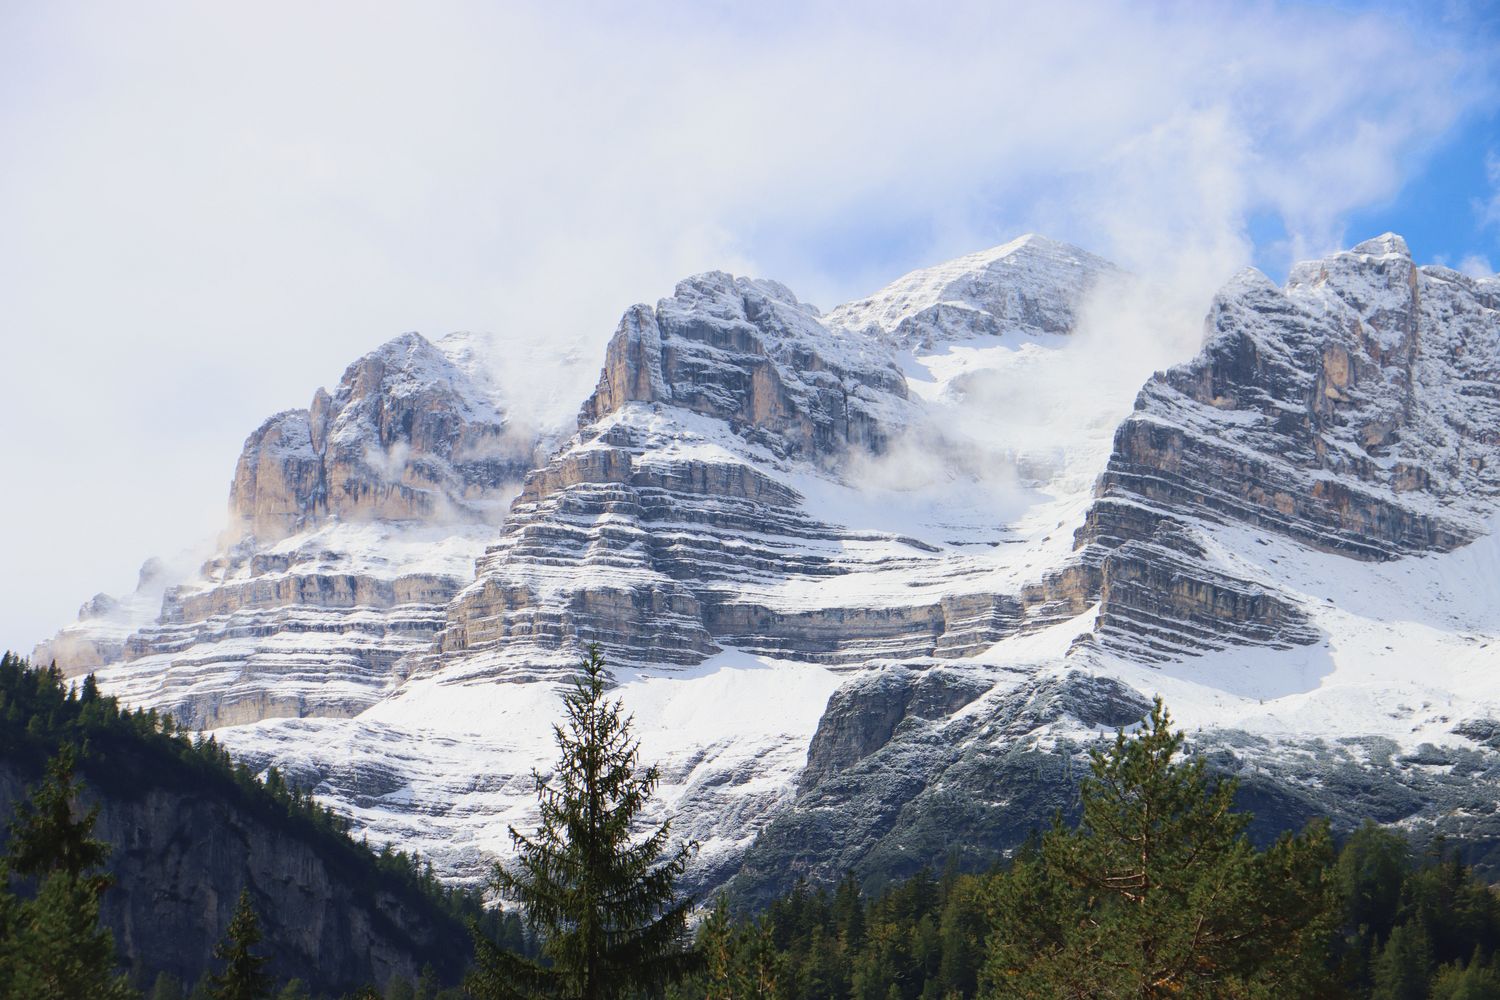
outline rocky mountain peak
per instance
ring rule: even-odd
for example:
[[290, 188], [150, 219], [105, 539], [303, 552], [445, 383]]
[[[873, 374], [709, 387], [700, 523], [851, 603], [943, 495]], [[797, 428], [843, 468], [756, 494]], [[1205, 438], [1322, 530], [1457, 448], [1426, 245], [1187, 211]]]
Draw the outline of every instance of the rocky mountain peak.
[[736, 433], [779, 454], [831, 458], [849, 447], [880, 449], [885, 437], [880, 413], [889, 397], [906, 398], [905, 381], [887, 353], [866, 338], [828, 329], [819, 319], [816, 309], [802, 303], [780, 283], [710, 272], [680, 281], [673, 296], [660, 300], [654, 308], [638, 304], [626, 312], [610, 342], [597, 388], [580, 410], [580, 427], [585, 429], [634, 403], [667, 404], [725, 423]]
[[874, 333], [901, 349], [930, 350], [941, 343], [983, 336], [1065, 334], [1076, 327], [1078, 309], [1084, 297], [1102, 276], [1117, 272], [1111, 263], [1076, 247], [1030, 233], [1000, 246], [906, 274], [871, 296], [834, 308], [825, 319], [830, 326]]
[[236, 468], [229, 505], [237, 524], [263, 542], [275, 542], [325, 518], [399, 520], [428, 520], [435, 516], [493, 517], [532, 459], [533, 441], [512, 439], [507, 432], [507, 420], [493, 386], [477, 374], [470, 336], [455, 341], [457, 359], [419, 334], [407, 332], [350, 364], [333, 393], [319, 387], [308, 409], [287, 411], [271, 418], [249, 437]]
[[1354, 255], [1374, 257], [1397, 257], [1411, 260], [1411, 254], [1405, 239], [1394, 232], [1387, 232], [1355, 245], [1349, 252]]
[[[1392, 822], [1415, 816], [1432, 789], [1494, 811], [1493, 758], [1449, 775], [1400, 763], [1419, 741], [1461, 742], [1464, 720], [1500, 718], [1493, 589], [1500, 558], [1500, 298], [1496, 282], [1413, 264], [1400, 238], [1385, 236], [1295, 267], [1284, 287], [1247, 270], [1214, 298], [1198, 353], [1138, 384], [1132, 412], [1105, 414], [1102, 435], [1058, 438], [1077, 475], [973, 475], [956, 458], [1003, 438], [991, 424], [1069, 424], [1078, 407], [1038, 373], [1090, 349], [1074, 332], [1085, 301], [1109, 294], [1112, 266], [1075, 248], [1033, 236], [908, 275], [873, 295], [821, 315], [778, 283], [712, 272], [683, 279], [668, 297], [624, 311], [573, 436], [532, 461], [504, 519], [451, 521], [441, 511], [491, 498], [486, 461], [506, 453], [508, 417], [470, 339], [401, 337], [352, 365], [339, 385], [261, 427], [247, 445], [240, 498], [268, 527], [225, 553], [211, 575], [167, 596], [157, 624], [99, 642], [100, 626], [79, 627], [109, 689], [221, 733], [224, 742], [313, 786], [375, 837], [422, 848], [451, 876], [479, 876], [505, 847], [504, 824], [529, 822], [530, 771], [581, 647], [599, 642], [663, 777], [664, 806], [704, 848], [694, 877], [714, 887], [741, 869], [767, 879], [912, 870], [961, 843], [1006, 851], [1054, 808], [1067, 808], [1086, 748], [1105, 730], [1130, 722], [1160, 690], [1203, 745], [1256, 781], [1277, 820], [1378, 806]], [[962, 418], [964, 450], [927, 430]], [[1468, 703], [1471, 685], [1490, 692], [1482, 709]]]

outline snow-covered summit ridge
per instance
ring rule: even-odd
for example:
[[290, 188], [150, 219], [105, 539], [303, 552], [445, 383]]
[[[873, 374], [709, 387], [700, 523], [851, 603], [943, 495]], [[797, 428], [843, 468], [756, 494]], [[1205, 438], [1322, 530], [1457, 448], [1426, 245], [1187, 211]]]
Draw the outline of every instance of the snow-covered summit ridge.
[[1082, 249], [1030, 233], [997, 247], [907, 274], [870, 296], [832, 309], [825, 317], [827, 326], [876, 333], [898, 348], [930, 350], [938, 344], [981, 336], [1063, 334], [1075, 328], [1080, 302], [1101, 277], [1118, 272], [1113, 264]]
[[236, 470], [229, 503], [237, 527], [263, 542], [274, 542], [330, 518], [428, 521], [439, 517], [496, 520], [515, 483], [534, 460], [535, 440], [511, 434], [503, 400], [483, 361], [482, 341], [474, 334], [452, 335], [434, 344], [416, 332], [396, 337], [348, 366], [333, 393], [318, 389], [307, 409], [287, 411], [271, 418], [248, 438]]
[[[1252, 731], [1230, 747], [1252, 767], [1285, 768], [1292, 740], [1462, 740], [1460, 712], [1500, 720], [1500, 700], [1407, 694], [1401, 666], [1425, 640], [1451, 650], [1500, 648], [1494, 601], [1448, 599], [1490, 578], [1497, 499], [1500, 345], [1494, 284], [1411, 262], [1398, 239], [1384, 237], [1298, 267], [1284, 288], [1251, 271], [1231, 280], [1212, 304], [1202, 351], [1155, 376], [1111, 374], [1126, 390], [1083, 416], [1074, 401], [1101, 392], [1090, 352], [1108, 358], [1109, 329], [1078, 337], [1081, 302], [1109, 305], [1115, 269], [1075, 248], [1032, 237], [904, 277], [879, 293], [821, 315], [779, 283], [712, 272], [683, 279], [669, 297], [625, 311], [572, 436], [532, 461], [504, 519], [457, 532], [429, 511], [362, 521], [330, 511], [273, 544], [261, 538], [175, 602], [104, 680], [135, 703], [167, 706], [186, 692], [211, 709], [195, 718], [259, 764], [277, 763], [353, 817], [362, 831], [429, 853], [449, 876], [477, 875], [505, 845], [505, 823], [530, 823], [530, 767], [545, 754], [558, 685], [587, 643], [601, 642], [683, 833], [702, 841], [701, 885], [722, 884], [757, 836], [784, 820], [808, 824], [766, 871], [825, 873], [911, 855], [910, 844], [982, 843], [997, 850], [1058, 804], [1035, 797], [1094, 728], [1128, 722], [1153, 691], [1168, 687], [1183, 723]], [[438, 343], [400, 339], [356, 364], [326, 402], [327, 440], [314, 407], [280, 423], [298, 456], [332, 456], [336, 426], [391, 459], [361, 457], [376, 506], [385, 488], [433, 489], [412, 461], [455, 464], [419, 413], [458, 384], [488, 426], [523, 421]], [[1385, 770], [1377, 782], [1424, 809], [1409, 776]], [[1384, 599], [1394, 586], [1427, 586], [1440, 600]], [[453, 570], [473, 543], [486, 547], [468, 578]], [[1282, 717], [1318, 721], [1298, 733], [1273, 723]], [[1408, 624], [1377, 621], [1409, 606]]]
[[396, 680], [391, 670], [404, 655], [422, 650], [441, 623], [443, 604], [471, 578], [473, 562], [534, 459], [538, 441], [511, 421], [488, 360], [496, 354], [482, 335], [461, 333], [432, 342], [416, 332], [393, 338], [348, 366], [332, 392], [319, 387], [307, 408], [277, 413], [250, 435], [238, 460], [230, 492], [230, 521], [217, 550], [195, 571], [179, 571], [169, 583], [158, 580], [114, 605], [117, 613], [80, 620], [38, 651], [71, 672], [93, 668], [125, 698], [169, 711], [186, 725], [208, 727], [279, 715], [347, 715], [365, 708]]
[[632, 403], [668, 406], [724, 422], [734, 432], [781, 455], [826, 458], [851, 445], [879, 448], [892, 418], [891, 404], [906, 399], [906, 384], [889, 351], [870, 338], [846, 336], [821, 322], [815, 309], [800, 302], [780, 283], [707, 271], [679, 282], [673, 296], [627, 310], [610, 342], [596, 389], [580, 410], [579, 425], [582, 432]]

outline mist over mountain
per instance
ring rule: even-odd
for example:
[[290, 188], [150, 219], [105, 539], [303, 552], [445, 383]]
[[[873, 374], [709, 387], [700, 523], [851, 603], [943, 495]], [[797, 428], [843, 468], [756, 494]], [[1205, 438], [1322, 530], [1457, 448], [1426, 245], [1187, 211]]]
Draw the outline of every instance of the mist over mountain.
[[134, 594], [97, 597], [35, 653], [135, 705], [157, 708], [313, 791], [374, 840], [420, 850], [450, 880], [473, 883], [508, 846], [506, 826], [532, 823], [531, 769], [548, 760], [561, 683], [595, 642], [663, 779], [659, 807], [702, 846], [691, 883], [765, 896], [801, 877], [890, 879], [959, 852], [975, 861], [1009, 849], [1071, 798], [1084, 751], [1162, 695], [1218, 769], [1239, 775], [1265, 835], [1319, 814], [1346, 828], [1365, 817], [1490, 844], [1500, 777], [1496, 520], [1500, 499], [1500, 281], [1414, 263], [1402, 238], [1389, 234], [1293, 268], [1284, 287], [1247, 270], [1206, 303], [1202, 339], [1170, 358], [1142, 347], [1153, 301], [1133, 274], [1081, 249], [1034, 235], [910, 274], [867, 296], [823, 313], [777, 282], [708, 272], [682, 280], [669, 297], [624, 312], [573, 428], [553, 430], [497, 387], [516, 382], [471, 335], [402, 335], [352, 363], [336, 386], [255, 429], [233, 467], [229, 521], [210, 559], [188, 570], [148, 565]]

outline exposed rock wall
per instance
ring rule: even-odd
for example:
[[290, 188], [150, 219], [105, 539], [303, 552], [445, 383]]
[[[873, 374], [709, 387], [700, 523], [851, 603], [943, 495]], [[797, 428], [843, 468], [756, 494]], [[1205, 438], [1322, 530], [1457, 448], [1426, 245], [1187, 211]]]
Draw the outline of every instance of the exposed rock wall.
[[472, 577], [472, 564], [534, 457], [536, 440], [512, 429], [473, 337], [456, 334], [435, 344], [406, 333], [349, 366], [333, 393], [318, 388], [308, 409], [278, 413], [251, 434], [236, 465], [230, 492], [230, 524], [219, 551], [181, 583], [140, 587], [129, 599], [133, 614], [90, 613], [36, 651], [40, 663], [55, 659], [69, 675], [96, 669], [111, 689], [134, 703], [149, 704], [198, 729], [284, 716], [352, 717], [399, 683], [398, 662], [427, 649], [444, 622], [444, 606]]
[[[100, 806], [94, 833], [113, 847], [108, 869], [116, 883], [102, 898], [102, 919], [115, 935], [117, 953], [129, 964], [136, 955], [148, 963], [147, 972], [168, 972], [189, 983], [220, 967], [211, 954], [228, 926], [242, 888], [249, 891], [264, 933], [271, 973], [279, 980], [298, 978], [317, 991], [342, 992], [368, 983], [385, 984], [393, 975], [416, 980], [425, 962], [434, 962], [451, 982], [461, 976], [466, 958], [464, 929], [421, 897], [365, 884], [368, 873], [262, 816], [215, 788], [183, 787], [116, 747], [107, 775], [86, 764], [82, 773], [88, 784], [82, 804]], [[39, 776], [11, 761], [0, 762], [0, 814], [8, 814]]]
[[1294, 269], [1284, 291], [1253, 272], [1241, 277], [1216, 299], [1207, 321], [1207, 343], [1197, 359], [1159, 375], [1144, 387], [1134, 415], [1117, 432], [1115, 453], [1100, 485], [1101, 499], [1079, 539], [1109, 544], [1140, 535], [1128, 507], [1136, 503], [1163, 518], [1178, 514], [1249, 524], [1312, 546], [1366, 560], [1451, 549], [1472, 539], [1480, 530], [1477, 517], [1500, 486], [1496, 464], [1500, 410], [1500, 321], [1487, 291], [1473, 280], [1444, 268], [1416, 268], [1400, 237], [1387, 236]]
[[1163, 536], [1184, 537], [1184, 525], [1201, 522], [1243, 525], [1352, 558], [1377, 560], [1453, 549], [1475, 539], [1500, 484], [1497, 385], [1500, 381], [1500, 320], [1484, 287], [1446, 268], [1416, 268], [1401, 238], [1388, 235], [1293, 270], [1285, 290], [1248, 271], [1217, 296], [1206, 322], [1206, 345], [1195, 360], [1157, 375], [1142, 389], [1133, 415], [1121, 425], [1093, 507], [1077, 533], [1078, 545], [1116, 550], [1106, 559], [1100, 625], [1102, 633], [1151, 632], [1147, 644], [1165, 655], [1227, 640], [1301, 644], [1314, 638], [1297, 610], [1251, 581], [1226, 582], [1223, 574], [1154, 543]]
[[513, 486], [531, 465], [534, 441], [510, 439], [506, 416], [497, 406], [478, 369], [461, 367], [449, 353], [414, 332], [400, 336], [348, 367], [333, 395], [319, 387], [308, 409], [278, 413], [251, 435], [237, 464], [230, 494], [231, 515], [261, 543], [274, 543], [331, 516], [345, 520], [426, 521], [438, 517], [484, 517], [488, 509], [509, 501]]
[[[350, 367], [341, 386], [256, 432], [236, 473], [235, 508], [256, 534], [223, 550], [196, 584], [166, 594], [158, 621], [134, 634], [70, 634], [115, 692], [213, 726], [256, 763], [283, 763], [379, 836], [419, 845], [456, 877], [476, 877], [510, 821], [525, 825], [532, 766], [550, 752], [544, 715], [586, 645], [598, 642], [660, 758], [679, 828], [707, 845], [695, 879], [710, 890], [732, 875], [749, 840], [763, 830], [742, 884], [767, 893], [796, 874], [905, 874], [955, 847], [1004, 851], [1072, 795], [1086, 745], [1135, 718], [1158, 689], [1183, 699], [1207, 749], [1227, 753], [1269, 815], [1290, 822], [1335, 794], [1383, 816], [1427, 822], [1459, 783], [1373, 752], [1367, 738], [1467, 740], [1451, 728], [1481, 710], [1457, 693], [1486, 683], [1485, 650], [1500, 646], [1488, 549], [1500, 479], [1500, 283], [1413, 264], [1400, 239], [1388, 236], [1294, 269], [1285, 289], [1247, 273], [1214, 300], [1199, 354], [1140, 383], [1079, 356], [1107, 339], [1108, 295], [1123, 275], [1078, 249], [1032, 237], [902, 278], [875, 295], [822, 315], [776, 283], [706, 273], [680, 283], [671, 297], [626, 311], [572, 437], [531, 463], [502, 523], [497, 514], [508, 418], [452, 352], [405, 338]], [[1048, 425], [1071, 420], [1079, 361], [1118, 388], [1096, 434]], [[1435, 690], [1390, 663], [1435, 645], [1454, 672]], [[1083, 348], [1069, 339], [1086, 316], [1107, 326]], [[1034, 442], [978, 425], [1015, 419]], [[811, 692], [818, 705], [783, 702], [781, 691]], [[1316, 748], [1306, 733], [1349, 741]], [[445, 511], [476, 527], [449, 530]]]

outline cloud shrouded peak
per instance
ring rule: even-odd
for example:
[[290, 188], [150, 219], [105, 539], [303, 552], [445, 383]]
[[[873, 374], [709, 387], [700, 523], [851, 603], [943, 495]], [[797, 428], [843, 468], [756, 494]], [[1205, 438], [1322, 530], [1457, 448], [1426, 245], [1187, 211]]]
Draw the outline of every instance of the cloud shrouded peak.
[[[1339, 245], [1346, 214], [1391, 196], [1434, 140], [1491, 96], [1483, 47], [1449, 24], [1316, 6], [1062, 3], [1030, 8], [978, 4], [772, 5], [741, 11], [714, 5], [579, 9], [525, 4], [345, 5], [10, 5], [0, 17], [0, 120], [10, 153], [0, 163], [0, 213], [8, 220], [0, 276], [10, 335], [0, 388], [16, 411], [47, 414], [46, 433], [8, 435], [1, 458], [33, 488], [6, 492], [16, 582], [0, 624], [0, 644], [28, 646], [97, 589], [124, 590], [142, 557], [216, 530], [234, 456], [247, 431], [400, 330], [494, 332], [497, 377], [515, 415], [548, 426], [586, 396], [621, 310], [668, 291], [682, 275], [716, 269], [773, 277], [820, 306], [866, 295], [902, 273], [1034, 231], [1078, 245], [1175, 290], [1184, 305], [1152, 328], [1193, 328], [1216, 285], [1253, 255], [1288, 261]], [[1249, 223], [1276, 218], [1286, 245], [1254, 248]]]

